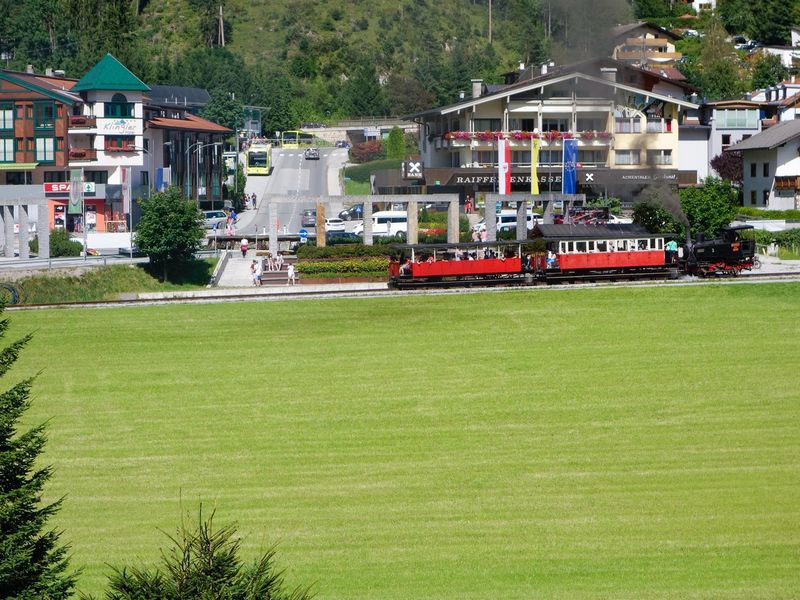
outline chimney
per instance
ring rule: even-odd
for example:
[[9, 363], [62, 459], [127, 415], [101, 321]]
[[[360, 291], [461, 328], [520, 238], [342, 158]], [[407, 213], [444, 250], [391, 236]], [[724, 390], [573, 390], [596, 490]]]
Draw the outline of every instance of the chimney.
[[460, 100], [464, 100], [465, 98], [465, 91], [463, 90], [459, 90], [458, 95], [458, 96]]
[[601, 78], [611, 82], [616, 82], [617, 78], [617, 68], [613, 67], [601, 67], [600, 72]]
[[524, 71], [525, 69], [525, 64], [524, 62], [520, 62], [519, 65], [519, 71]]
[[541, 65], [541, 67], [540, 74], [543, 75], [547, 74], [548, 69], [548, 65], [545, 63]]
[[483, 85], [482, 79], [471, 79], [472, 87], [472, 97], [473, 99], [481, 97], [482, 93], [482, 83]]
[[28, 64], [26, 68], [26, 73], [30, 74], [34, 74], [34, 70], [33, 65], [29, 64]]
[[54, 76], [60, 78], [64, 78], [65, 76], [65, 71], [60, 69], [57, 69], [53, 71]]
[[51, 77], [53, 76], [53, 69], [49, 67], [47, 69], [46, 67], [45, 74], [46, 76]]

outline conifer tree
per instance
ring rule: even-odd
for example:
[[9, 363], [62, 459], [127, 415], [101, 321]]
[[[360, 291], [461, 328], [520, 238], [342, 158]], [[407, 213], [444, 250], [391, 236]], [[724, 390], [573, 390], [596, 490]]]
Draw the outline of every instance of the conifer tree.
[[[45, 424], [40, 424], [22, 433], [18, 432], [20, 418], [30, 406], [30, 394], [33, 377], [18, 383], [0, 395], [0, 597], [21, 600], [62, 600], [71, 596], [75, 581], [75, 573], [68, 573], [68, 547], [59, 545], [60, 532], [48, 528], [48, 521], [60, 508], [62, 499], [46, 505], [41, 502], [42, 490], [52, 474], [51, 466], [38, 467], [36, 463], [46, 443]], [[0, 350], [0, 379], [8, 372], [32, 336], [28, 335]], [[0, 321], [0, 338], [4, 337], [9, 325], [7, 318]]]

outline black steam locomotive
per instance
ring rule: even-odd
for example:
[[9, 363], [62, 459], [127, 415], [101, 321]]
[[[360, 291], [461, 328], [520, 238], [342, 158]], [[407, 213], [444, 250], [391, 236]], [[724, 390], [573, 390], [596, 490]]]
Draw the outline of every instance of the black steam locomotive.
[[694, 240], [689, 239], [683, 249], [682, 270], [687, 273], [703, 277], [709, 275], [738, 275], [742, 270], [752, 269], [755, 253], [755, 241], [751, 239], [744, 239], [741, 235], [741, 231], [753, 229], [748, 225], [727, 227], [721, 230], [715, 239], [707, 240], [702, 233], [698, 234]]

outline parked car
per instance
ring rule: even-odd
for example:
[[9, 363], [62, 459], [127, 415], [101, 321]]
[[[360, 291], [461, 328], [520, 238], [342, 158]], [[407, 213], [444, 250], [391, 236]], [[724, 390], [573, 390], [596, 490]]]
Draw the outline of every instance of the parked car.
[[[497, 214], [497, 231], [503, 231], [516, 230], [517, 220], [517, 214], [516, 210], [504, 210]], [[527, 229], [532, 230], [536, 224], [542, 222], [542, 215], [535, 213], [529, 211], [527, 214]], [[474, 231], [481, 232], [486, 228], [485, 219], [477, 223], [473, 228]]]
[[302, 211], [301, 218], [301, 227], [316, 227], [316, 209], [307, 209]]
[[345, 209], [338, 214], [339, 218], [345, 221], [358, 220], [363, 219], [363, 204], [356, 204]]
[[[403, 209], [398, 211], [380, 211], [373, 213], [372, 220], [372, 227], [373, 235], [378, 236], [396, 236], [405, 237], [408, 229], [407, 214]], [[353, 232], [358, 235], [363, 235], [364, 231], [364, 227], [363, 222], [358, 224], [354, 227]]]
[[340, 140], [336, 141], [335, 146], [337, 148], [349, 148], [349, 144], [347, 141], [343, 140]]
[[220, 210], [208, 210], [203, 212], [203, 217], [202, 224], [207, 229], [212, 229], [216, 226], [218, 229], [222, 228], [226, 225], [228, 217], [227, 212]]
[[320, 160], [320, 151], [316, 148], [309, 148], [305, 150], [304, 157], [307, 160]]
[[325, 218], [325, 232], [344, 232], [345, 228], [345, 223], [342, 219], [338, 218]]
[[633, 222], [632, 218], [623, 217], [619, 217], [612, 214], [605, 220], [609, 224], [632, 224]]

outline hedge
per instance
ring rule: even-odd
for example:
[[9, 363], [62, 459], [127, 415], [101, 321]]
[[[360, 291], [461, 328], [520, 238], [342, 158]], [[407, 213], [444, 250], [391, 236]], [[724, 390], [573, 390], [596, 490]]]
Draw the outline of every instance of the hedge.
[[380, 245], [368, 246], [361, 244], [341, 244], [333, 246], [319, 247], [312, 245], [300, 245], [297, 250], [296, 256], [300, 259], [313, 259], [336, 258], [359, 257], [388, 257], [391, 253], [389, 248]]
[[303, 275], [312, 276], [323, 274], [349, 274], [352, 276], [371, 275], [377, 273], [384, 275], [388, 274], [389, 259], [385, 257], [380, 258], [367, 258], [335, 260], [304, 261], [298, 262], [296, 267], [298, 272]]
[[736, 212], [740, 215], [750, 217], [755, 217], [767, 219], [796, 220], [800, 220], [800, 210], [795, 209], [785, 210], [767, 210], [749, 207], [739, 207]]

